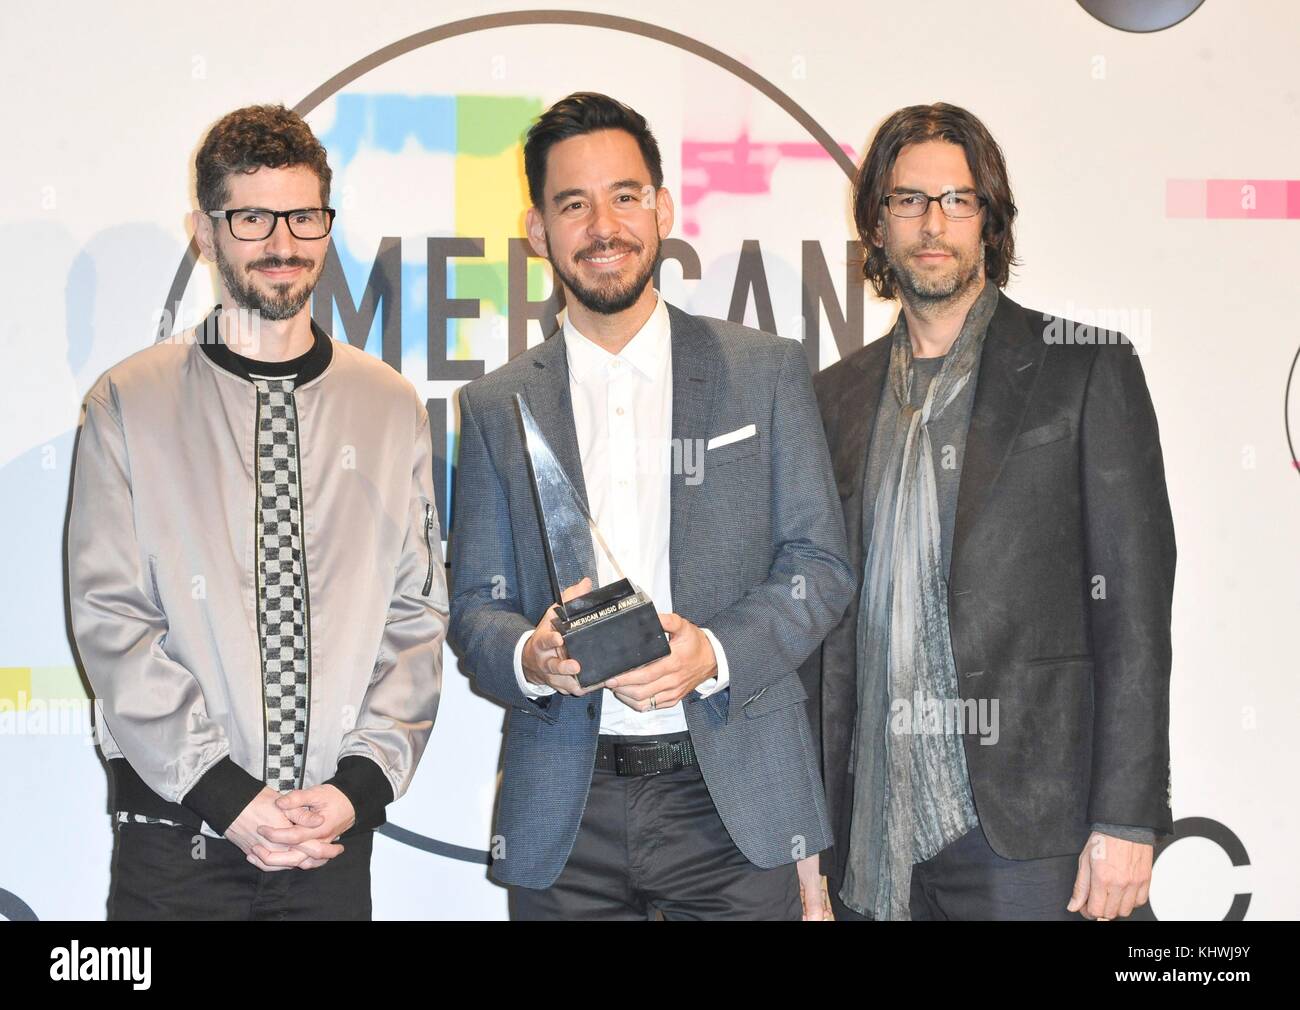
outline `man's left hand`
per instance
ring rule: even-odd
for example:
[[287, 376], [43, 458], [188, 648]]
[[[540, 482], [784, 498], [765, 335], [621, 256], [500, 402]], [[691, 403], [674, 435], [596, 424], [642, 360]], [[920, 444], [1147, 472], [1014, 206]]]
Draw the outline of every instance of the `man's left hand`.
[[607, 680], [603, 686], [611, 689], [620, 701], [637, 711], [644, 712], [654, 709], [665, 709], [677, 704], [700, 684], [717, 675], [717, 661], [709, 639], [698, 626], [674, 613], [660, 614], [659, 619], [669, 637], [670, 655]]
[[1134, 909], [1148, 903], [1153, 860], [1153, 846], [1121, 839], [1094, 831], [1078, 858], [1079, 867], [1072, 895], [1067, 907], [1067, 911], [1078, 912], [1088, 919], [1106, 921], [1131, 915]]
[[[293, 847], [289, 851], [263, 853], [264, 846], [255, 846], [253, 850], [264, 862], [307, 869], [317, 868], [343, 851], [344, 847], [336, 843], [336, 839], [355, 823], [355, 811], [351, 802], [343, 792], [331, 784], [323, 784], [306, 789], [289, 791], [276, 799], [276, 805], [295, 825], [288, 828], [260, 828], [259, 833], [272, 842]], [[311, 828], [303, 824], [309, 814], [319, 815], [323, 820]]]

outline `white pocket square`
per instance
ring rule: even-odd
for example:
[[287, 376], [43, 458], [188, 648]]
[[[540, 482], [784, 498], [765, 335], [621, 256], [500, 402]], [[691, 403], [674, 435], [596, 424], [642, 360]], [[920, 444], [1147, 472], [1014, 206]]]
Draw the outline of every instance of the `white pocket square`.
[[734, 431], [711, 438], [706, 445], [706, 451], [733, 443], [754, 436], [756, 432], [756, 425], [751, 423]]

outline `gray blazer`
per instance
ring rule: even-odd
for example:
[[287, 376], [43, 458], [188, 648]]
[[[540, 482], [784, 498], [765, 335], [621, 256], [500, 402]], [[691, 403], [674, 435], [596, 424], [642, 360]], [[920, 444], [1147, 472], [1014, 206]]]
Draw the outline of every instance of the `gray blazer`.
[[[726, 322], [696, 317], [669, 306], [673, 377], [673, 438], [684, 444], [755, 424], [757, 435], [704, 452], [701, 473], [672, 476], [670, 545], [673, 610], [715, 634], [729, 659], [730, 687], [705, 699], [693, 692], [683, 703], [703, 776], [723, 821], [742, 853], [759, 867], [772, 868], [826, 848], [831, 843], [824, 795], [797, 669], [841, 617], [853, 589], [836, 489], [804, 354], [799, 343]], [[585, 487], [572, 415], [564, 340], [560, 333], [459, 391], [460, 439], [450, 551], [452, 584], [450, 639], [479, 689], [508, 706], [503, 776], [494, 839], [492, 876], [505, 883], [541, 889], [555, 882], [574, 844], [592, 776], [604, 692], [530, 700], [518, 689], [513, 668], [514, 646], [553, 603], [512, 395], [520, 390], [566, 472], [585, 499]], [[556, 558], [561, 586], [595, 573], [590, 551], [580, 557]]]

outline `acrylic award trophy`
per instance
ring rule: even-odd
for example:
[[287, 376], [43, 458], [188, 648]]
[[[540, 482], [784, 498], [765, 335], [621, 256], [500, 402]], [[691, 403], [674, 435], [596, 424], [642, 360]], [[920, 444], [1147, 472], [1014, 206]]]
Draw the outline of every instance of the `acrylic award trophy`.
[[[655, 607], [648, 595], [624, 576], [582, 500], [562, 468], [520, 394], [515, 394], [516, 408], [522, 428], [533, 495], [539, 521], [547, 569], [557, 607], [554, 625], [562, 635], [567, 656], [580, 664], [579, 682], [583, 687], [599, 684], [614, 676], [669, 654], [670, 648]], [[592, 550], [602, 552], [617, 579], [569, 602], [562, 601], [555, 557], [570, 558], [585, 552], [588, 544]]]

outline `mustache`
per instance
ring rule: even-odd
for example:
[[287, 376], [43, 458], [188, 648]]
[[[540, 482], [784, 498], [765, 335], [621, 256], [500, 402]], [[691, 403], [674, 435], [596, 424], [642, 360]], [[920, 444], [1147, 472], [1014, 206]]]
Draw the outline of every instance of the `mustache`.
[[625, 252], [639, 253], [644, 248], [640, 245], [634, 245], [622, 242], [601, 242], [589, 246], [575, 253], [574, 258], [575, 263], [589, 256], [607, 255]]
[[314, 261], [300, 256], [282, 257], [268, 255], [249, 263], [246, 268], [247, 272], [258, 269], [274, 269], [292, 267], [299, 267], [310, 270], [314, 268]]
[[909, 255], [916, 255], [926, 253], [941, 252], [956, 257], [958, 256], [955, 250], [945, 245], [936, 243], [930, 243], [916, 246], [909, 250]]

